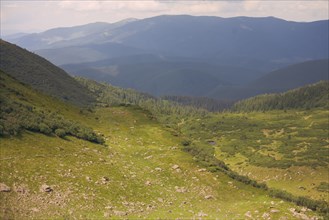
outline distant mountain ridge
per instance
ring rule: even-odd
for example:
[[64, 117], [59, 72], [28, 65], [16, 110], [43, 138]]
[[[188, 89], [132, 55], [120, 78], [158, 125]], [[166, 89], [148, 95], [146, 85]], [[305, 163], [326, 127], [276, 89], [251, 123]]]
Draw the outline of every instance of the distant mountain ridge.
[[221, 99], [225, 98], [229, 99], [238, 100], [247, 98], [261, 94], [268, 93], [274, 93], [283, 92], [299, 87], [318, 82], [322, 80], [329, 80], [329, 59], [323, 59], [321, 60], [316, 60], [308, 61], [292, 65], [269, 73], [243, 86], [229, 87], [219, 87], [212, 92], [209, 97], [215, 97]]
[[[20, 38], [16, 38], [10, 41], [28, 49], [38, 51], [45, 49], [84, 45], [92, 43], [103, 44], [110, 42], [141, 49], [150, 53], [172, 56], [196, 58], [222, 64], [247, 67], [259, 63], [257, 68], [271, 68], [313, 59], [328, 58], [328, 20], [309, 22], [293, 22], [271, 17], [254, 18], [248, 17], [239, 17], [227, 18], [203, 16], [171, 15], [164, 15], [138, 20], [130, 20], [111, 24], [105, 23], [96, 23], [68, 28], [59, 28], [50, 30], [37, 34], [26, 35]], [[68, 32], [72, 38], [66, 37]], [[52, 42], [48, 39], [54, 39], [58, 38]]]
[[2, 40], [0, 40], [0, 69], [21, 82], [49, 95], [53, 96], [65, 101], [81, 106], [86, 106], [92, 104], [95, 100], [91, 93], [70, 76], [63, 70], [41, 57], [19, 47]]
[[[303, 62], [328, 59], [329, 20], [309, 22], [294, 22], [272, 17], [240, 17], [226, 18], [206, 16], [172, 15], [164, 15], [138, 20], [128, 20], [116, 23], [96, 23], [75, 27], [54, 29], [37, 34], [27, 35], [13, 39], [12, 42], [32, 50], [74, 75], [82, 76], [101, 81], [105, 81], [117, 86], [134, 89], [160, 96], [164, 95], [203, 96], [218, 99], [231, 99], [235, 100], [249, 97], [266, 92], [282, 92], [300, 86], [326, 79], [323, 74], [312, 76], [313, 68], [321, 68], [309, 64], [309, 70], [293, 76], [288, 73], [274, 73], [292, 65], [298, 65]], [[322, 73], [328, 70], [322, 65]], [[272, 77], [266, 74], [273, 72]]]

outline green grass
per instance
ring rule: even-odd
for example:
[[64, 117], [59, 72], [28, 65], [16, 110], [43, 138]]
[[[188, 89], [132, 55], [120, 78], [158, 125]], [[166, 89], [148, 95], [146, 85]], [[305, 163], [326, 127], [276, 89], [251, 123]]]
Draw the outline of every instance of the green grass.
[[206, 143], [210, 140], [215, 141], [215, 154], [217, 158], [225, 162], [232, 169], [240, 174], [248, 176], [258, 181], [267, 183], [269, 187], [273, 187], [285, 190], [299, 196], [306, 196], [316, 199], [324, 200], [328, 202], [327, 192], [316, 190], [321, 182], [328, 183], [329, 175], [327, 171], [329, 154], [328, 147], [328, 110], [318, 109], [306, 110], [271, 111], [264, 113], [260, 112], [242, 113], [224, 113], [213, 115], [203, 120], [192, 119], [184, 124], [181, 128], [183, 133], [195, 142], [202, 143]]
[[[292, 213], [288, 209], [296, 206], [270, 197], [264, 192], [249, 186], [234, 181], [223, 174], [216, 174], [198, 171], [200, 168], [189, 154], [180, 151], [180, 139], [174, 137], [159, 124], [155, 121], [150, 120], [148, 116], [143, 110], [132, 107], [117, 107], [113, 108], [100, 108], [91, 113], [80, 115], [79, 122], [89, 126], [97, 127], [98, 132], [102, 133], [106, 139], [106, 147], [70, 137], [66, 140], [28, 132], [17, 138], [1, 138], [1, 181], [12, 187], [16, 185], [24, 185], [30, 191], [24, 194], [13, 191], [9, 193], [1, 193], [1, 216], [20, 219], [30, 218], [34, 219], [47, 218], [59, 219], [66, 218], [83, 218], [96, 219], [108, 217], [117, 218], [191, 218], [197, 217], [203, 213], [207, 214], [206, 218], [238, 219], [245, 218], [244, 214], [250, 211], [255, 218], [260, 217], [265, 212], [269, 213], [272, 206], [281, 211], [270, 215], [275, 219], [280, 216], [292, 217]], [[44, 183], [53, 187], [54, 191], [50, 193], [39, 192], [39, 188]], [[103, 176], [110, 178], [106, 184], [100, 184]], [[179, 172], [171, 168], [175, 163], [180, 167]], [[205, 195], [212, 195], [214, 199], [205, 199]], [[182, 187], [186, 192], [175, 192]], [[124, 212], [128, 216], [119, 216]], [[145, 185], [148, 180], [152, 185]], [[310, 211], [308, 215], [315, 215]], [[85, 178], [90, 177], [90, 182]], [[161, 167], [161, 171], [156, 170]]]
[[[313, 136], [322, 138], [323, 122], [326, 112], [321, 111], [307, 112], [288, 112], [286, 116], [280, 112], [270, 114], [229, 114], [207, 115], [204, 119], [192, 117], [181, 119], [179, 123], [173, 127], [169, 128], [161, 124], [147, 111], [135, 106], [117, 107], [98, 107], [92, 110], [81, 109], [42, 94], [11, 79], [6, 78], [6, 87], [2, 88], [4, 97], [31, 105], [39, 111], [50, 111], [62, 115], [65, 119], [74, 121], [83, 126], [93, 128], [94, 132], [102, 136], [106, 142], [103, 146], [69, 136], [63, 138], [24, 131], [21, 135], [13, 137], [0, 137], [0, 183], [4, 183], [12, 188], [11, 192], [0, 192], [0, 219], [104, 219], [108, 217], [115, 219], [165, 218], [170, 219], [184, 218], [189, 219], [197, 218], [220, 219], [244, 219], [247, 212], [254, 218], [259, 220], [265, 212], [274, 220], [282, 217], [293, 218], [293, 214], [289, 209], [293, 208], [300, 209], [296, 205], [270, 197], [267, 192], [233, 180], [223, 173], [212, 173], [200, 170], [201, 166], [191, 155], [183, 151], [181, 144], [183, 140], [191, 140], [191, 144], [200, 144], [200, 146], [209, 146], [208, 141], [215, 141], [215, 155], [229, 163], [233, 170], [251, 167], [258, 163], [257, 167], [266, 170], [270, 169], [264, 161], [266, 148], [271, 148], [279, 156], [287, 160], [292, 160], [290, 151], [280, 151], [281, 143], [286, 137], [286, 133], [280, 134], [283, 120], [288, 121], [291, 128], [291, 144], [309, 142], [315, 145], [316, 149], [321, 149], [322, 143], [317, 143]], [[51, 193], [41, 192], [40, 187], [45, 183], [54, 189]], [[316, 167], [314, 179], [320, 178], [319, 170], [326, 168], [322, 165]], [[265, 139], [263, 129], [269, 129], [270, 138]], [[306, 147], [297, 152], [297, 156], [303, 157]], [[308, 216], [320, 215], [312, 211], [305, 211]], [[19, 93], [24, 94], [24, 100], [19, 100]], [[265, 147], [258, 147], [258, 138]], [[260, 152], [255, 158], [250, 152]], [[172, 169], [173, 165], [179, 165], [179, 170]], [[307, 127], [317, 128], [319, 132], [315, 132]], [[272, 208], [280, 211], [277, 213], [271, 213]], [[292, 116], [297, 118], [307, 117], [302, 120], [295, 120]], [[327, 181], [319, 179], [319, 184]], [[210, 194], [213, 199], [205, 199]], [[109, 178], [104, 183], [103, 177]], [[316, 190], [322, 196], [322, 191]], [[296, 142], [300, 138], [303, 142]], [[236, 165], [233, 161], [241, 164]]]

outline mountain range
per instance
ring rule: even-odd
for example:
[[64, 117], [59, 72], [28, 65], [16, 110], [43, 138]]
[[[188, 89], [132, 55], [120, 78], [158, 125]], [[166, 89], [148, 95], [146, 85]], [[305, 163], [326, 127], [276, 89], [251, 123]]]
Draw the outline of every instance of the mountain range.
[[[136, 89], [156, 96], [169, 95], [196, 96], [205, 96], [218, 99], [240, 99], [267, 92], [282, 92], [292, 88], [327, 79], [328, 39], [328, 20], [309, 22], [292, 22], [273, 17], [263, 17], [259, 18], [245, 17], [222, 18], [218, 17], [178, 15], [174, 16], [163, 15], [139, 20], [135, 19], [129, 19], [115, 23], [107, 23], [101, 22], [73, 27], [51, 29], [41, 33], [12, 37], [7, 40], [35, 52], [61, 67], [73, 75], [82, 76], [101, 81], [105, 81], [117, 86]], [[293, 80], [289, 74], [284, 86], [276, 84], [284, 78], [286, 68], [295, 68], [303, 73], [294, 72], [296, 78], [303, 76], [303, 80]], [[308, 64], [310, 68], [302, 68]]]
[[[235, 107], [239, 112], [234, 111], [211, 113], [204, 110], [176, 104], [180, 102], [189, 105], [195, 102], [209, 102], [213, 100], [195, 100], [170, 97], [166, 100], [157, 98], [132, 90], [120, 88], [86, 79], [71, 77], [63, 70], [37, 55], [7, 42], [0, 41], [0, 149], [0, 219], [68, 219], [121, 219], [125, 218], [140, 219], [170, 218], [241, 219], [248, 218], [265, 219], [319, 219], [328, 217], [328, 180], [326, 175], [328, 168], [328, 118], [327, 101], [328, 82], [319, 83], [282, 94], [256, 97], [239, 103]], [[312, 70], [305, 68], [311, 65], [326, 65], [324, 60], [300, 65], [307, 73]], [[293, 66], [284, 73], [296, 77]], [[281, 103], [280, 110], [272, 103]]]

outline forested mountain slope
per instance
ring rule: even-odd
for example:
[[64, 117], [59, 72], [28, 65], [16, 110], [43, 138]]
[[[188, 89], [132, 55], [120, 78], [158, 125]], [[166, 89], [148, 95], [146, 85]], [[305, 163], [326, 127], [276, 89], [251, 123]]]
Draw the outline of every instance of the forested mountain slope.
[[324, 108], [328, 108], [329, 100], [329, 81], [321, 81], [315, 84], [309, 85], [289, 91], [284, 93], [274, 94], [267, 94], [254, 97], [239, 102], [234, 105], [233, 109], [237, 111], [262, 111], [278, 109], [304, 109], [317, 108], [321, 107]]

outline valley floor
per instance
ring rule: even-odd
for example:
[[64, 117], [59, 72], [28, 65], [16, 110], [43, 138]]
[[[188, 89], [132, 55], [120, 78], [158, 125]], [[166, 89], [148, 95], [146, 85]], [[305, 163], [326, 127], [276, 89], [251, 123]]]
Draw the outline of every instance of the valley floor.
[[[93, 112], [84, 113], [79, 116], [72, 116], [81, 123], [97, 129], [97, 132], [103, 135], [106, 141], [106, 146], [98, 145], [71, 137], [64, 139], [27, 132], [18, 137], [12, 138], [1, 138], [0, 155], [0, 165], [1, 169], [0, 182], [5, 184], [11, 188], [11, 192], [0, 192], [0, 219], [143, 219], [201, 219], [305, 219], [319, 214], [307, 209], [268, 196], [266, 192], [235, 181], [220, 173], [211, 173], [198, 166], [191, 155], [182, 151], [179, 138], [173, 136], [158, 123], [154, 120], [150, 119], [148, 113], [135, 107], [113, 107], [111, 108], [98, 108]], [[49, 193], [42, 185], [49, 186]]]

